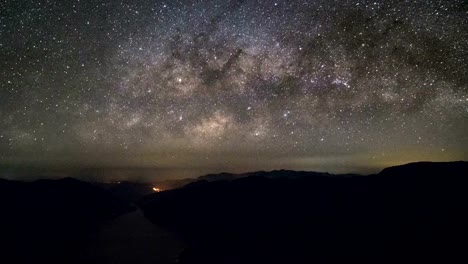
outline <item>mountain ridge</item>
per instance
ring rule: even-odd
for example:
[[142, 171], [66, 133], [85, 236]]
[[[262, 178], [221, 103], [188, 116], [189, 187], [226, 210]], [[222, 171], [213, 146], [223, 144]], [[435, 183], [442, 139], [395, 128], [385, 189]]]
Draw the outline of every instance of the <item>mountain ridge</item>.
[[468, 218], [464, 213], [468, 210], [468, 162], [448, 162], [444, 163], [414, 163], [391, 167], [376, 174], [361, 176], [330, 177], [312, 173], [284, 171], [269, 172], [289, 177], [264, 177], [268, 171], [232, 180], [198, 181], [179, 188], [145, 196], [139, 203], [145, 214], [150, 220], [176, 232], [189, 242], [189, 246], [182, 256], [179, 263], [187, 264], [196, 263], [340, 263], [347, 261], [361, 263], [415, 263], [467, 259], [462, 250], [454, 253], [453, 248], [463, 248], [467, 243], [460, 242], [468, 233], [466, 225]]

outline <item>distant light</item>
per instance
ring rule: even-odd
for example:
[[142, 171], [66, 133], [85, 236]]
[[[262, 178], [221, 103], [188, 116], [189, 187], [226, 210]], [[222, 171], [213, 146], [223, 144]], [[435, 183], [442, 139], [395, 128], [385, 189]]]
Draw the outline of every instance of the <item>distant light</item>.
[[162, 190], [162, 189], [155, 187], [153, 187], [153, 191], [157, 192], [161, 192]]

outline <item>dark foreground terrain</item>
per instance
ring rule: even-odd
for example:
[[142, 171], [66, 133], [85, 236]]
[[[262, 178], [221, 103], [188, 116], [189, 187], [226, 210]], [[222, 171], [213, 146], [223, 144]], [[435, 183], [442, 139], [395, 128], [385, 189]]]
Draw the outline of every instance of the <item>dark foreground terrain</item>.
[[0, 180], [0, 264], [21, 263], [27, 264], [32, 263], [97, 263], [101, 264], [106, 263], [136, 264], [157, 263], [164, 264], [173, 263], [183, 248], [183, 244], [172, 234], [152, 223], [144, 216], [142, 212], [130, 203], [152, 190], [144, 184], [126, 183], [115, 185], [89, 183], [70, 178], [55, 180], [40, 180], [30, 183], [4, 180]]
[[[180, 263], [374, 263], [468, 263], [466, 254], [468, 229], [468, 162], [452, 162], [448, 163], [416, 163], [388, 168], [375, 175], [332, 175], [327, 173], [282, 171], [210, 175], [198, 178], [182, 188], [145, 195], [152, 190], [151, 185], [128, 183], [114, 185], [88, 183], [69, 178], [58, 180], [40, 180], [30, 183], [0, 180], [0, 263], [173, 263], [176, 259]], [[140, 209], [132, 205], [135, 200]]]
[[62, 263], [77, 254], [77, 250], [83, 245], [85, 236], [98, 230], [102, 222], [109, 220], [136, 209], [127, 203], [114, 197], [102, 189], [87, 183], [70, 178], [57, 180], [39, 180], [31, 183], [27, 183], [14, 181], [0, 180], [0, 236], [1, 263]]
[[189, 245], [180, 258], [180, 263], [468, 263], [467, 251], [468, 195], [468, 163], [464, 162], [446, 163], [416, 163], [384, 169], [380, 174], [366, 176], [344, 175], [340, 176], [303, 172], [282, 171], [253, 173], [237, 179], [216, 181], [198, 181], [183, 188], [147, 196], [139, 203], [146, 215], [154, 222], [167, 227], [183, 236]]
[[90, 234], [90, 237], [87, 239], [88, 243], [76, 258], [66, 262], [68, 263], [101, 263], [156, 264], [165, 264], [174, 263], [183, 248], [183, 244], [171, 233], [151, 223], [143, 214], [140, 209], [121, 216], [103, 225], [98, 232]]

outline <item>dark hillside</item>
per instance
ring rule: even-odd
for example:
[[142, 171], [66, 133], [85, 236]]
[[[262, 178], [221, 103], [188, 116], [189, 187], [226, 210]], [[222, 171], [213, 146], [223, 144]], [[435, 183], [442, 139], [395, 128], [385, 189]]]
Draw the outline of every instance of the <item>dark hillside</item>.
[[40, 180], [30, 183], [0, 180], [0, 210], [1, 214], [0, 225], [2, 256], [3, 263], [50, 263], [63, 261], [63, 257], [77, 254], [73, 250], [86, 234], [95, 231], [101, 222], [115, 217], [134, 209], [131, 205], [116, 198], [106, 191], [94, 185], [71, 178], [66, 178], [58, 180]]
[[281, 177], [281, 171], [274, 172], [274, 178], [266, 172], [230, 181], [196, 182], [180, 189], [149, 195], [140, 202], [146, 215], [153, 221], [168, 227], [185, 237], [190, 246], [181, 258], [181, 263], [341, 263], [345, 262], [366, 263], [420, 263], [436, 261], [454, 263], [466, 258], [464, 237], [468, 234], [466, 226], [468, 203], [467, 181], [468, 173], [468, 163], [464, 162], [447, 163], [418, 163], [389, 168], [376, 175], [366, 176], [330, 176], [314, 173], [284, 171], [285, 177]]

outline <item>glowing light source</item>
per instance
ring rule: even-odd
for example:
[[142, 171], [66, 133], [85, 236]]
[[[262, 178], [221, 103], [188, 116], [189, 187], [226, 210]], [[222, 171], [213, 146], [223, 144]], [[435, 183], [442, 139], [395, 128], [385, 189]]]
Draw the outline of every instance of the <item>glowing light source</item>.
[[153, 187], [153, 191], [157, 192], [161, 192], [162, 190], [162, 189], [155, 187]]

